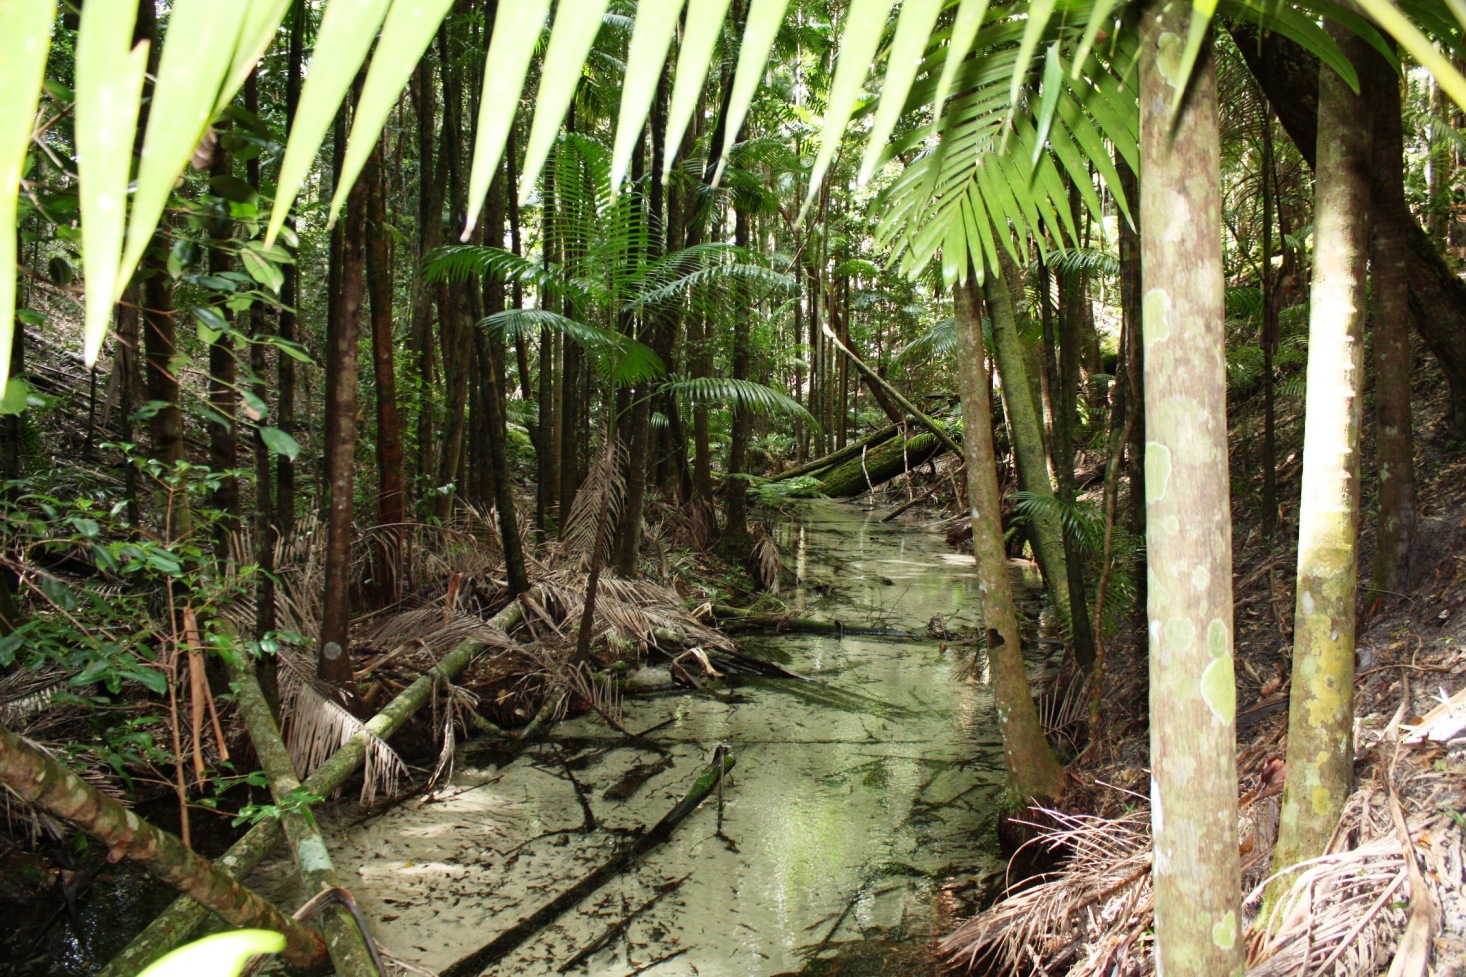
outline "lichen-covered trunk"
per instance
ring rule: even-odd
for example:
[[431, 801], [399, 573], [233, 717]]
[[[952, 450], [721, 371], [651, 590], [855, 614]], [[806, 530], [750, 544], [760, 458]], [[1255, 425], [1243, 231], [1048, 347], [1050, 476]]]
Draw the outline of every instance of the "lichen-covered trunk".
[[[1319, 142], [1315, 186], [1315, 231], [1297, 571], [1297, 591], [1286, 773], [1274, 872], [1322, 853], [1353, 784], [1352, 718], [1359, 489], [1359, 440], [1369, 196], [1368, 169], [1370, 165], [1368, 107], [1332, 69], [1322, 69], [1319, 76]], [[1361, 45], [1332, 24], [1330, 29], [1347, 54], [1357, 55]]]
[[955, 289], [958, 375], [964, 425], [964, 446], [974, 548], [994, 692], [1011, 798], [1020, 803], [1058, 798], [1064, 774], [1044, 735], [1027, 679], [1003, 539], [989, 388], [981, 333], [978, 285], [970, 279]]
[[[1174, 977], [1208, 977], [1243, 973], [1235, 752], [1235, 693], [1233, 663], [1232, 555], [1225, 389], [1225, 321], [1215, 66], [1208, 41], [1188, 86], [1179, 66], [1190, 23], [1190, 7], [1157, 2], [1142, 9], [1140, 30], [1141, 222], [1146, 458], [1153, 858], [1157, 973]], [[1177, 111], [1172, 109], [1183, 86], [1187, 92]]]
[[[1409, 553], [1418, 522], [1411, 413], [1411, 378], [1413, 362], [1409, 338], [1409, 248], [1399, 222], [1373, 220], [1370, 244], [1374, 342], [1376, 465], [1378, 473], [1378, 511], [1375, 560], [1372, 587], [1376, 592], [1399, 592], [1407, 575]], [[1380, 53], [1370, 50], [1361, 58], [1361, 81], [1372, 111], [1372, 213], [1405, 210], [1400, 79]]]
[[[1003, 391], [1003, 401], [1013, 436], [1013, 447], [1020, 489], [1052, 499], [1055, 495], [1047, 464], [1040, 405], [1034, 395], [1036, 386], [1029, 375], [1024, 342], [1019, 335], [1011, 294], [1005, 275], [995, 272], [987, 275], [983, 287], [992, 322], [994, 356]], [[1055, 606], [1067, 621], [1070, 615], [1069, 577], [1062, 524], [1054, 507], [1039, 507], [1030, 520], [1029, 530], [1035, 553], [1046, 582], [1053, 594]]]

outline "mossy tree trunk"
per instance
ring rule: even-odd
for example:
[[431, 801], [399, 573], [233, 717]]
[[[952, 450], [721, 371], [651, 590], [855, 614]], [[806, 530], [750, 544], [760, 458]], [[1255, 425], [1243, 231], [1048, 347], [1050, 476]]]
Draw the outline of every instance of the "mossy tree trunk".
[[[986, 276], [983, 288], [992, 320], [994, 356], [1002, 385], [1003, 401], [1012, 430], [1014, 454], [1020, 489], [1052, 500], [1055, 495], [1047, 466], [1040, 405], [1034, 395], [1035, 385], [1029, 375], [1024, 341], [1019, 335], [1012, 297], [1004, 274], [991, 273]], [[1069, 575], [1062, 523], [1054, 507], [1042, 506], [1030, 518], [1030, 534], [1038, 562], [1061, 615], [1067, 623], [1071, 615]], [[1088, 661], [1080, 660], [1087, 670], [1093, 663], [1092, 654]]]
[[[1359, 438], [1366, 258], [1368, 251], [1369, 165], [1369, 107], [1334, 71], [1324, 68], [1319, 75], [1319, 138], [1315, 188], [1315, 241], [1310, 320], [1292, 679], [1285, 780], [1278, 842], [1273, 861], [1274, 872], [1321, 853], [1335, 827], [1352, 784], [1353, 762], [1352, 721], [1359, 487]], [[1346, 53], [1357, 60], [1363, 44], [1331, 24], [1330, 29]]]
[[1241, 974], [1244, 969], [1237, 818], [1231, 532], [1225, 390], [1225, 319], [1215, 66], [1208, 42], [1188, 83], [1179, 65], [1190, 25], [1190, 6], [1155, 2], [1140, 12], [1140, 109], [1142, 261], [1146, 458], [1153, 858], [1157, 972], [1190, 977]]
[[1064, 774], [1044, 735], [1031, 693], [1024, 662], [1003, 539], [989, 388], [982, 337], [978, 284], [970, 278], [955, 289], [958, 372], [963, 415], [964, 445], [974, 547], [994, 691], [1011, 797], [1020, 803], [1056, 799], [1060, 793]]

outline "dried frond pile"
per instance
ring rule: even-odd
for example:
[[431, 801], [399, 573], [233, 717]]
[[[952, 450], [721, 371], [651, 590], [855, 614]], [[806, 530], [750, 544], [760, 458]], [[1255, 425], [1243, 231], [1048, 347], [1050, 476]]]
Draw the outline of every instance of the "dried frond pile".
[[[671, 588], [645, 580], [633, 580], [604, 576], [600, 582], [595, 609], [596, 639], [608, 639], [634, 648], [641, 655], [654, 646], [668, 650], [696, 646], [731, 651], [734, 643], [719, 632], [701, 623], [689, 613], [681, 596]], [[562, 573], [539, 584], [552, 620], [561, 631], [579, 618], [584, 605], [584, 586], [578, 576]]]

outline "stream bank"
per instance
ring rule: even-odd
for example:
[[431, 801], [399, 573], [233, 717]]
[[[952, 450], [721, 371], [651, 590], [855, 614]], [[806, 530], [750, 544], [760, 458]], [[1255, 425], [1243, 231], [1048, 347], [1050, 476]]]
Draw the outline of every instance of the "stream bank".
[[[622, 722], [628, 729], [657, 731], [631, 740], [589, 714], [557, 725], [550, 738], [497, 767], [493, 750], [469, 748], [460, 755], [467, 761], [437, 793], [364, 818], [343, 805], [321, 817], [338, 867], [385, 948], [417, 966], [446, 972], [593, 870], [672, 807], [721, 746], [738, 757], [730, 779], [657, 848], [492, 967], [495, 974], [721, 974], [760, 977], [789, 973], [917, 973], [932, 937], [991, 893], [1005, 864], [991, 835], [1005, 780], [989, 688], [953, 677], [962, 649], [937, 641], [888, 640], [878, 636], [794, 634], [747, 640], [746, 647], [817, 681], [731, 677], [716, 694], [657, 693], [627, 698]], [[934, 617], [952, 632], [976, 627], [977, 581], [971, 562], [917, 522], [882, 524], [878, 514], [827, 501], [797, 505], [774, 533], [799, 584], [783, 595], [794, 613], [862, 626], [923, 630]], [[284, 905], [300, 901], [288, 861], [263, 865], [251, 884]], [[604, 950], [581, 954], [609, 934]]]

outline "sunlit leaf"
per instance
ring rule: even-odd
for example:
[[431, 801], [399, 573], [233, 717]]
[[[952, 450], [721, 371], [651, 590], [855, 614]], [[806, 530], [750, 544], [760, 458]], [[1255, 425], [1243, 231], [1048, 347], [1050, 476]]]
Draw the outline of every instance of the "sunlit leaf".
[[935, 132], [943, 115], [946, 100], [949, 95], [958, 70], [965, 61], [988, 8], [988, 0], [962, 0], [955, 19], [942, 71], [932, 104], [932, 131]]
[[279, 952], [285, 948], [286, 940], [282, 934], [270, 930], [247, 929], [218, 933], [201, 939], [168, 953], [142, 971], [139, 977], [237, 977], [252, 957]]
[[809, 411], [786, 393], [756, 382], [725, 377], [697, 377], [669, 380], [661, 386], [662, 391], [695, 404], [710, 405], [722, 403], [735, 404], [745, 410], [762, 415], [790, 418], [804, 423], [817, 432], [821, 427]]
[[386, 13], [389, 0], [332, 0], [322, 18], [308, 76], [303, 87], [277, 184], [275, 200], [266, 236], [266, 244], [273, 244], [305, 179], [314, 163], [317, 152], [362, 65]]
[[726, 126], [723, 145], [719, 150], [719, 159], [712, 182], [717, 186], [725, 167], [728, 153], [737, 139], [757, 88], [761, 81], [771, 47], [781, 25], [788, 0], [752, 0], [739, 53], [739, 58], [731, 89], [727, 95]]
[[689, 0], [685, 31], [680, 47], [668, 117], [662, 177], [664, 181], [669, 178], [688, 123], [701, 95], [712, 58], [712, 54], [731, 0]]
[[516, 113], [527, 72], [535, 47], [533, 41], [543, 29], [550, 0], [519, 0], [513, 3], [499, 5], [496, 11], [493, 37], [487, 52], [468, 196], [468, 219], [460, 240], [467, 241], [471, 235], [499, 162]]
[[452, 6], [453, 0], [395, 0], [386, 18], [353, 118], [340, 180], [332, 199], [327, 225], [334, 224], [349, 193], [374, 149], [387, 119], [442, 21]]
[[1458, 105], [1466, 109], [1466, 80], [1445, 55], [1389, 0], [1359, 0], [1359, 6], [1402, 46], [1414, 58], [1434, 76], [1441, 87]]
[[126, 223], [128, 183], [148, 50], [147, 42], [132, 46], [137, 5], [126, 3], [100, 3], [84, 7], [76, 53], [76, 141], [78, 160], [82, 250], [87, 285], [84, 326], [84, 362], [95, 363], [109, 325], [112, 309], [126, 282], [118, 279]]
[[1047, 29], [1057, 0], [1032, 0], [1027, 6], [1025, 27], [1010, 79], [1008, 116], [1005, 126], [1011, 126], [1019, 107], [1019, 96], [1027, 76], [1031, 60], [1043, 35]]
[[858, 182], [863, 183], [870, 179], [886, 147], [886, 143], [900, 117], [907, 94], [919, 68], [933, 26], [944, 0], [905, 0], [900, 11], [896, 32], [890, 49], [878, 107], [858, 176]]
[[627, 64], [616, 128], [611, 165], [611, 192], [616, 194], [625, 176], [626, 169], [652, 102], [658, 82], [663, 72], [669, 47], [684, 0], [641, 0], [637, 8], [636, 26], [628, 49]]
[[179, 175], [207, 130], [240, 34], [240, 30], [248, 4], [219, 4], [210, 0], [175, 0], [170, 12], [168, 41], [164, 42], [150, 108], [126, 239], [118, 274], [119, 285], [126, 284], [148, 246]]
[[282, 455], [292, 460], [298, 456], [301, 450], [300, 444], [288, 433], [276, 427], [263, 426], [259, 428], [261, 438], [268, 450], [273, 454]]
[[519, 197], [521, 204], [527, 203], [581, 78], [583, 64], [602, 25], [602, 17], [608, 4], [606, 0], [582, 0], [577, 3], [561, 3], [557, 9], [550, 40], [541, 72], [541, 78], [530, 135], [527, 142]]
[[225, 81], [215, 106], [216, 114], [224, 110], [253, 70], [255, 65], [273, 41], [284, 16], [294, 0], [252, 0], [248, 9]]
[[1053, 121], [1054, 113], [1063, 82], [1059, 51], [1059, 42], [1055, 41], [1048, 49], [1045, 60], [1045, 68], [1041, 84], [1039, 113], [1037, 119], [1037, 136], [1034, 142], [1032, 152], [1032, 163], [1036, 164], [1044, 150], [1044, 145]]
[[12, 344], [16, 287], [17, 239], [15, 231], [20, 180], [34, 124], [55, 10], [53, 0], [0, 0], [0, 23], [5, 27], [0, 33], [0, 104], [6, 107], [0, 115], [0, 390], [8, 379]]

